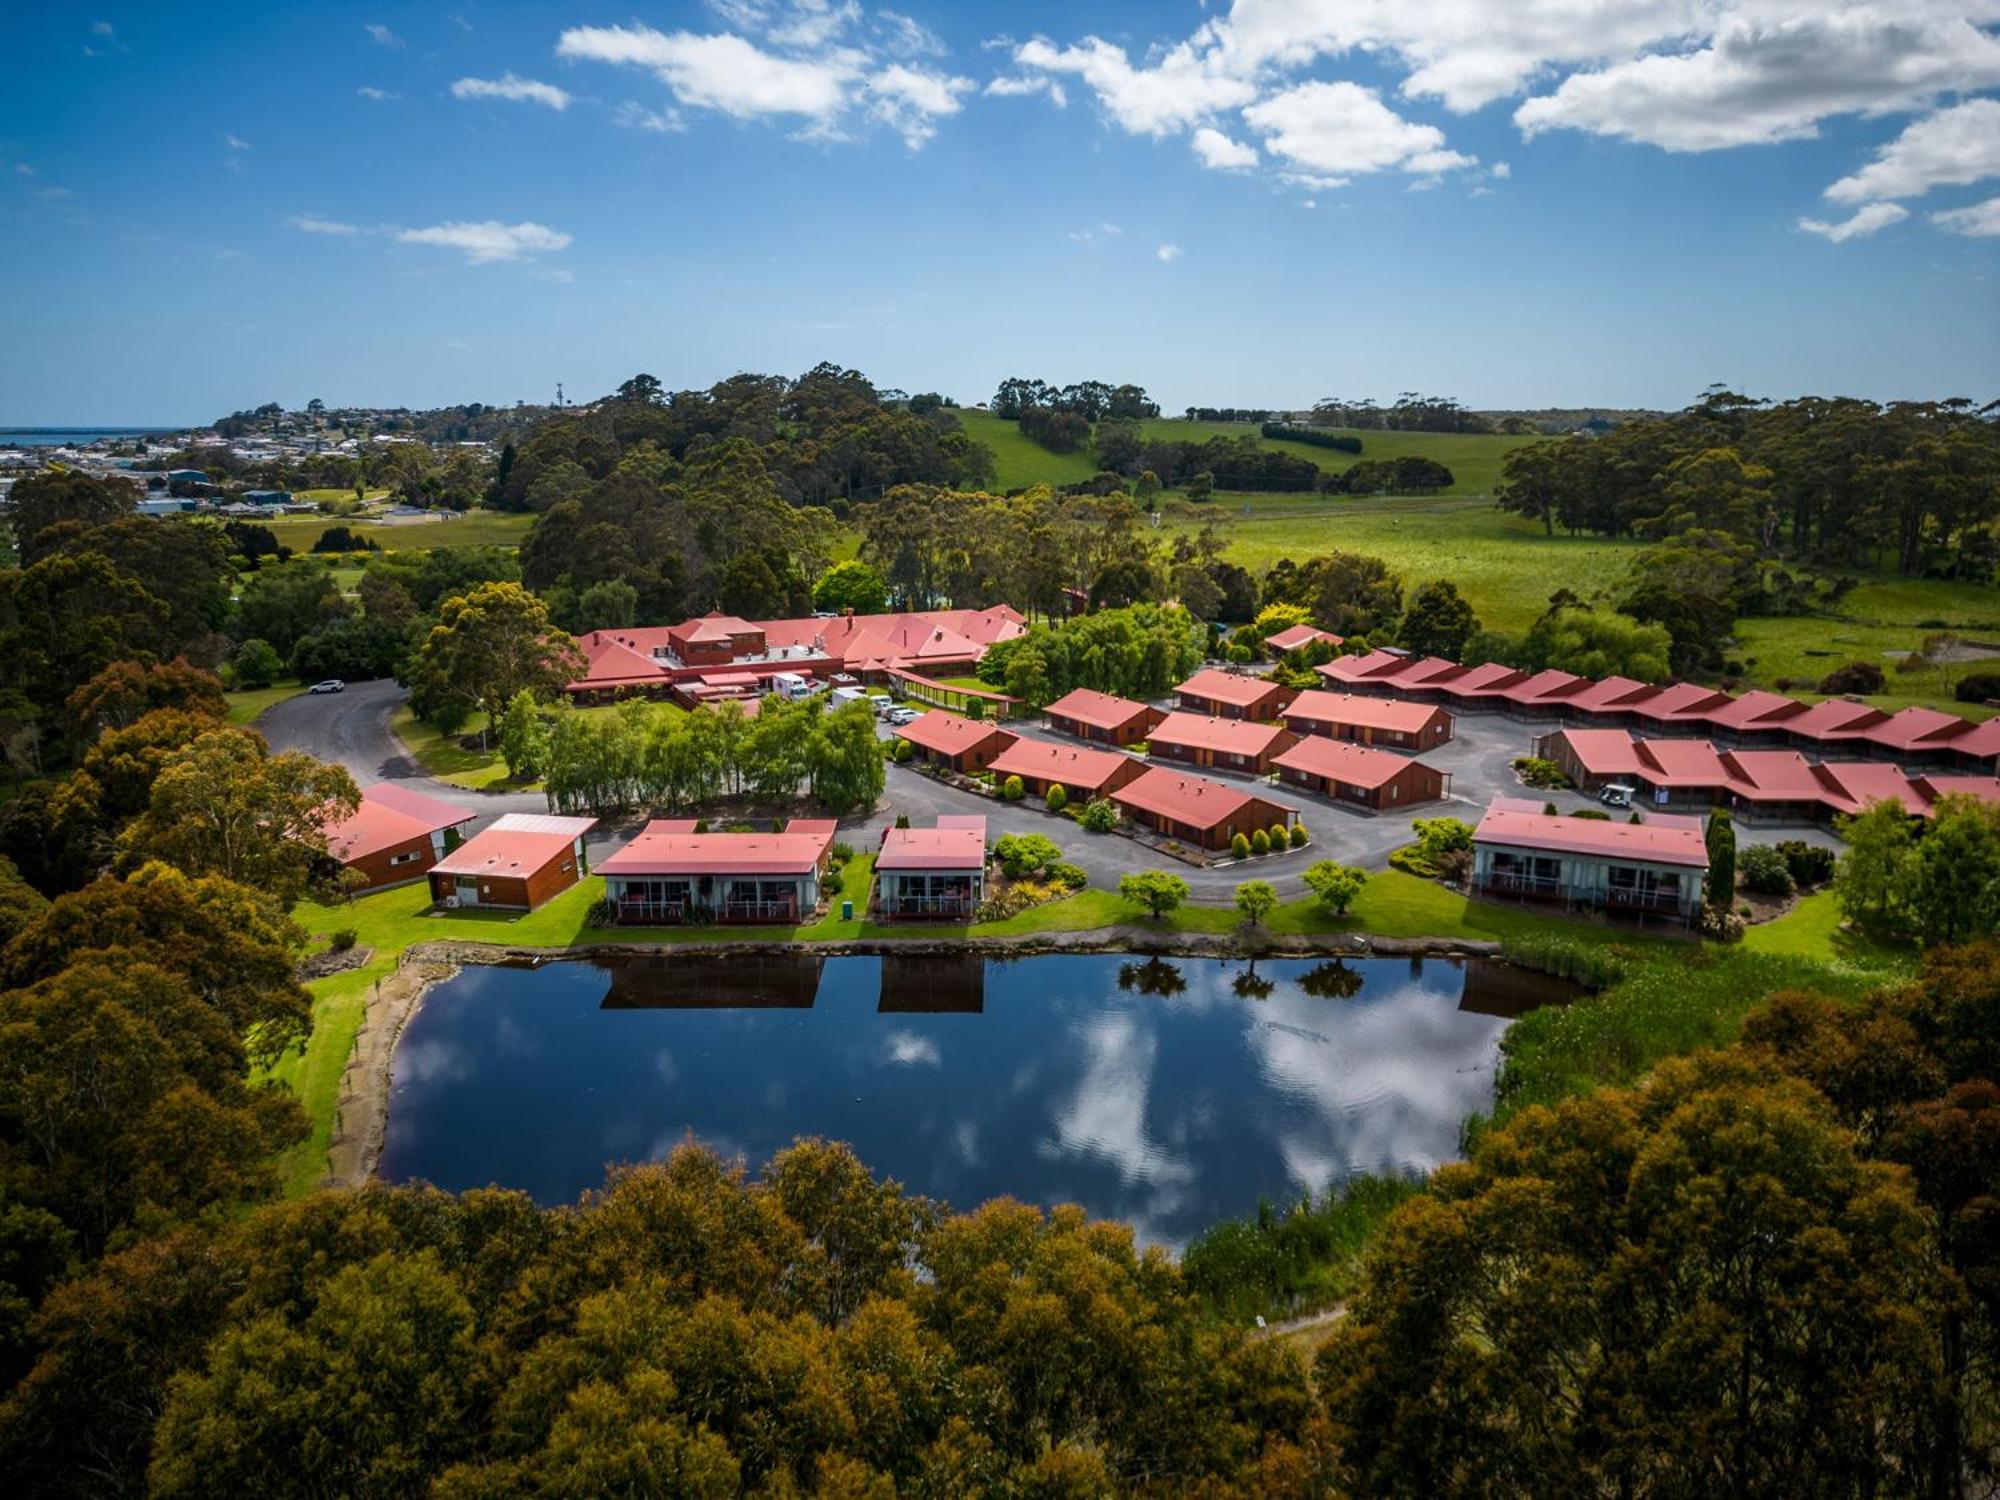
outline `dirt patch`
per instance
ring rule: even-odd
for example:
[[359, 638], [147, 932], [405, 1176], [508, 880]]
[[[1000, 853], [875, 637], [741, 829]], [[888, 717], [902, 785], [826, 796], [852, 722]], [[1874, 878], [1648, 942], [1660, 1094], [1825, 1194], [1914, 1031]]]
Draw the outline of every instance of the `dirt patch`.
[[354, 945], [344, 949], [327, 951], [307, 957], [295, 968], [295, 975], [301, 983], [325, 978], [343, 972], [362, 967], [371, 961], [375, 952], [373, 948]]
[[412, 949], [388, 978], [377, 983], [371, 995], [344, 1074], [328, 1154], [328, 1172], [322, 1187], [358, 1187], [372, 1177], [385, 1142], [393, 1055], [399, 1034], [419, 1008], [426, 990], [458, 972], [458, 963]]

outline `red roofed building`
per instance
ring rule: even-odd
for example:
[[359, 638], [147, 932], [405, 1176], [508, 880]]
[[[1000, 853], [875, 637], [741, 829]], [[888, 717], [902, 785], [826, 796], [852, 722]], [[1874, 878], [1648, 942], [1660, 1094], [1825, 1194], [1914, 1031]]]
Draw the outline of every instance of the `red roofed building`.
[[1873, 762], [1844, 761], [1820, 763], [1813, 768], [1823, 788], [1822, 800], [1831, 815], [1854, 815], [1881, 801], [1897, 802], [1912, 816], [1920, 817], [1928, 815], [1930, 798], [1897, 767]]
[[1824, 820], [1828, 811], [1822, 784], [1813, 765], [1795, 750], [1735, 750], [1722, 753], [1721, 760], [1728, 781], [1730, 806], [1743, 820], [1776, 823], [1798, 823]]
[[1868, 729], [1885, 721], [1889, 715], [1869, 706], [1843, 699], [1826, 699], [1783, 721], [1783, 733], [1787, 741], [1810, 754], [1825, 755], [1837, 749], [1858, 747], [1864, 751], [1868, 748], [1862, 737]]
[[1633, 709], [1660, 690], [1654, 686], [1622, 675], [1592, 681], [1569, 697], [1563, 706], [1563, 716], [1569, 722], [1593, 728], [1628, 726], [1634, 722]]
[[1580, 791], [1596, 793], [1609, 784], [1636, 786], [1641, 764], [1637, 746], [1629, 732], [1623, 729], [1571, 727], [1542, 736], [1534, 743], [1534, 755], [1554, 762]]
[[1134, 821], [1166, 837], [1209, 850], [1226, 849], [1237, 832], [1249, 837], [1257, 830], [1293, 823], [1298, 810], [1239, 790], [1217, 781], [1157, 766], [1114, 792], [1111, 799]]
[[1462, 675], [1466, 669], [1445, 658], [1435, 656], [1409, 660], [1402, 669], [1378, 682], [1368, 680], [1356, 686], [1357, 692], [1387, 692], [1402, 700], [1413, 702], [1438, 703], [1444, 701], [1445, 686]]
[[1497, 701], [1511, 717], [1525, 719], [1545, 719], [1561, 717], [1568, 702], [1574, 695], [1591, 685], [1589, 680], [1561, 670], [1548, 669], [1511, 683], [1498, 692]]
[[380, 889], [420, 879], [459, 842], [464, 826], [477, 814], [389, 781], [362, 788], [360, 804], [353, 816], [326, 828], [329, 855], [362, 879], [356, 890]]
[[1263, 644], [1267, 650], [1275, 654], [1281, 654], [1301, 649], [1315, 642], [1324, 642], [1331, 646], [1337, 647], [1343, 643], [1343, 637], [1303, 623], [1291, 626], [1264, 639]]
[[1313, 690], [1298, 694], [1283, 712], [1286, 725], [1298, 734], [1323, 736], [1389, 748], [1421, 752], [1452, 740], [1454, 729], [1452, 714], [1436, 705]]
[[1864, 730], [1862, 737], [1866, 744], [1905, 760], [1918, 760], [1946, 755], [1958, 739], [1966, 734], [1970, 727], [1969, 721], [1957, 715], [1923, 707], [1909, 707]]
[[538, 814], [506, 814], [435, 863], [428, 873], [433, 900], [461, 905], [533, 909], [578, 882], [587, 871], [585, 837], [596, 824], [596, 819]]
[[1710, 714], [1729, 705], [1732, 701], [1729, 694], [1690, 683], [1678, 683], [1666, 687], [1634, 704], [1631, 711], [1640, 729], [1668, 733], [1694, 728], [1698, 730], [1706, 729]]
[[1986, 774], [2000, 774], [2000, 715], [1974, 725], [1963, 735], [1950, 741], [1951, 758], [1958, 764]]
[[875, 864], [874, 912], [881, 917], [970, 920], [983, 899], [987, 859], [986, 820], [983, 816], [943, 816], [932, 829], [892, 828], [886, 830]]
[[1123, 745], [1145, 740], [1151, 731], [1165, 716], [1163, 711], [1142, 702], [1079, 688], [1050, 704], [1045, 711], [1052, 729], [1085, 739]]
[[1445, 796], [1450, 776], [1418, 760], [1348, 742], [1308, 735], [1275, 758], [1279, 780], [1319, 795], [1381, 811], [1436, 800]]
[[1458, 705], [1460, 712], [1493, 711], [1505, 707], [1504, 694], [1508, 688], [1524, 680], [1529, 674], [1501, 664], [1491, 662], [1468, 668], [1464, 673], [1440, 683], [1440, 689], [1445, 701]]
[[1225, 719], [1178, 711], [1166, 716], [1149, 735], [1148, 753], [1156, 758], [1262, 776], [1270, 773], [1273, 756], [1293, 744], [1297, 736], [1283, 725], [1244, 719]]
[[1502, 799], [1491, 805], [1475, 830], [1473, 887], [1478, 893], [1640, 914], [1651, 913], [1689, 920], [1699, 911], [1708, 861], [1700, 819], [1655, 815], [1641, 825], [1525, 811], [1518, 799]]
[[793, 819], [782, 833], [695, 833], [693, 819], [652, 820], [633, 840], [600, 863], [608, 898], [622, 923], [678, 923], [696, 919], [729, 922], [797, 922], [820, 908], [836, 826], [832, 819]]
[[1915, 778], [1914, 785], [1931, 804], [1930, 810], [1934, 815], [1936, 800], [1947, 795], [1972, 797], [1989, 804], [2000, 805], [2000, 777], [1939, 774], [1928, 774]]
[[1418, 662], [1409, 652], [1387, 648], [1377, 648], [1366, 653], [1338, 657], [1313, 669], [1334, 689], [1352, 692], [1376, 692], [1389, 691], [1382, 684]]
[[988, 767], [1002, 782], [1009, 776], [1019, 776], [1028, 795], [1046, 799], [1051, 786], [1060, 784], [1071, 801], [1100, 798], [1144, 773], [1145, 765], [1131, 756], [1108, 750], [1097, 750], [1022, 736], [995, 757]]
[[1199, 671], [1175, 688], [1180, 708], [1187, 712], [1222, 717], [1267, 721], [1274, 720], [1292, 696], [1291, 690], [1265, 678], [1211, 668]]
[[986, 769], [995, 757], [1014, 743], [1017, 737], [1011, 732], [984, 721], [970, 720], [943, 710], [933, 710], [895, 729], [895, 736], [914, 746], [920, 759], [965, 774], [972, 774]]

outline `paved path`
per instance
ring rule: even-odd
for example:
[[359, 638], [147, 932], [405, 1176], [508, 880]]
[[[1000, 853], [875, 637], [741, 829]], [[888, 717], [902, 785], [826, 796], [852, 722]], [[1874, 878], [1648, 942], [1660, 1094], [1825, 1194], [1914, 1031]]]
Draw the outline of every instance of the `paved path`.
[[[1314, 838], [1304, 850], [1218, 869], [1188, 867], [1123, 836], [1086, 834], [1067, 818], [1049, 815], [1035, 802], [1006, 803], [958, 790], [900, 765], [889, 766], [884, 805], [867, 815], [843, 818], [841, 837], [858, 849], [872, 848], [900, 813], [920, 827], [943, 813], [981, 813], [988, 818], [990, 835], [1038, 832], [1053, 837], [1096, 888], [1114, 889], [1120, 876], [1135, 870], [1161, 868], [1183, 875], [1198, 898], [1226, 901], [1241, 880], [1267, 878], [1287, 900], [1306, 894], [1301, 871], [1314, 860], [1330, 858], [1371, 870], [1386, 869], [1389, 852], [1408, 841], [1412, 816], [1456, 816], [1473, 823], [1493, 796], [1524, 794], [1511, 772], [1510, 760], [1527, 752], [1538, 729], [1495, 715], [1459, 716], [1454, 741], [1422, 755], [1426, 762], [1453, 774], [1449, 799], [1377, 816], [1288, 788], [1208, 769], [1201, 773], [1297, 808]], [[487, 792], [460, 787], [424, 774], [389, 727], [406, 691], [391, 679], [353, 684], [341, 695], [299, 695], [269, 708], [256, 725], [275, 749], [295, 749], [345, 766], [361, 786], [392, 779], [482, 815], [475, 828], [506, 812], [547, 812], [541, 792]], [[1817, 828], [1754, 829], [1738, 825], [1743, 842], [1805, 841], [1837, 849], [1837, 837]], [[601, 826], [590, 841], [598, 855], [626, 841], [629, 826]], [[1595, 805], [1593, 799], [1575, 792], [1531, 793], [1566, 810]], [[1030, 737], [1072, 744], [1034, 719], [1007, 726]]]

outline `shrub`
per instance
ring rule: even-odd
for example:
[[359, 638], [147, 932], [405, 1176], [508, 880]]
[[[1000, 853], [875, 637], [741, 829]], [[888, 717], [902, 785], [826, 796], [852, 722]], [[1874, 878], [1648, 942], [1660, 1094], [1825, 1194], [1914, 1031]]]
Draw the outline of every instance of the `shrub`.
[[1570, 779], [1555, 761], [1530, 755], [1514, 758], [1511, 764], [1524, 785], [1536, 789], [1555, 789], [1566, 788], [1571, 785]]
[[1823, 884], [1832, 879], [1836, 862], [1835, 851], [1796, 840], [1787, 840], [1775, 846], [1784, 859], [1791, 878], [1799, 888], [1812, 888]]
[[1575, 982], [1592, 991], [1605, 989], [1625, 976], [1628, 967], [1621, 955], [1609, 945], [1581, 942], [1572, 937], [1552, 934], [1536, 934], [1502, 940], [1501, 956], [1508, 962]]
[[1088, 877], [1085, 871], [1073, 863], [1059, 861], [1050, 865], [1045, 873], [1053, 881], [1072, 891], [1082, 889], [1088, 885]]
[[1257, 829], [1250, 840], [1250, 850], [1255, 855], [1268, 855], [1271, 851], [1271, 842], [1269, 833], [1265, 830]]
[[1310, 842], [1310, 836], [1307, 829], [1303, 823], [1299, 823], [1292, 826], [1288, 836], [1290, 847], [1296, 849], [1305, 847]]
[[355, 946], [357, 939], [357, 932], [351, 928], [337, 930], [330, 935], [329, 952], [346, 952]]
[[1053, 841], [1041, 834], [1007, 834], [998, 839], [993, 846], [993, 854], [1009, 880], [1018, 880], [1033, 876], [1060, 862], [1062, 851]]
[[232, 659], [234, 681], [239, 688], [258, 689], [269, 687], [284, 666], [274, 647], [264, 640], [253, 637], [242, 642], [237, 648]]
[[1548, 816], [1554, 816], [1558, 815], [1559, 810], [1556, 804], [1551, 800], [1544, 803], [1542, 810], [1543, 815]]
[[830, 846], [829, 853], [830, 863], [836, 868], [842, 867], [853, 859], [855, 852], [852, 847], [844, 842], [837, 841]]
[[1711, 941], [1726, 943], [1740, 942], [1746, 930], [1746, 923], [1736, 913], [1725, 908], [1710, 905], [1703, 907], [1697, 919], [1696, 930], [1700, 936]]
[[1119, 816], [1117, 806], [1107, 799], [1093, 799], [1084, 808], [1078, 823], [1085, 831], [1093, 833], [1107, 833], [1115, 829]]
[[1873, 663], [1855, 662], [1836, 669], [1823, 677], [1818, 684], [1818, 692], [1829, 695], [1857, 694], [1862, 695], [1877, 694], [1883, 691], [1886, 679], [1881, 668]]
[[1955, 687], [1954, 694], [1958, 701], [1972, 703], [1983, 703], [1989, 700], [2000, 699], [2000, 672], [1975, 672], [1962, 677]]
[[1271, 849], [1276, 852], [1280, 852], [1290, 847], [1289, 832], [1285, 824], [1281, 823], [1276, 823], [1271, 826], [1268, 834]]
[[707, 818], [699, 818], [695, 821], [693, 832], [697, 834], [704, 834], [710, 832], [710, 826]]
[[1000, 792], [1002, 799], [1011, 802], [1021, 800], [1025, 793], [1024, 783], [1018, 775], [1009, 775], [1001, 785]]
[[1750, 845], [1740, 852], [1737, 863], [1741, 888], [1753, 894], [1778, 897], [1790, 895], [1796, 884], [1784, 855], [1778, 848], [1768, 845]]
[[1067, 806], [1069, 798], [1066, 788], [1061, 783], [1052, 783], [1048, 789], [1046, 797], [1047, 808], [1052, 813], [1060, 813]]
[[1230, 851], [1233, 858], [1240, 859], [1249, 858], [1251, 851], [1251, 844], [1249, 839], [1241, 833], [1237, 833], [1231, 838]]
[[899, 814], [896, 819], [894, 825], [897, 829], [906, 830], [912, 827], [908, 814]]
[[1255, 657], [1252, 648], [1245, 642], [1233, 642], [1226, 648], [1226, 658], [1231, 664], [1246, 665], [1254, 661]]
[[1573, 811], [1570, 815], [1574, 819], [1586, 820], [1611, 821], [1611, 816], [1609, 812], [1602, 809], [1592, 808], [1586, 808]]
[[1366, 873], [1358, 868], [1344, 866], [1332, 860], [1319, 860], [1304, 871], [1304, 879], [1322, 908], [1332, 915], [1343, 915], [1364, 887], [1367, 879]]
[[907, 763], [914, 755], [914, 746], [910, 741], [903, 739], [897, 739], [892, 743], [891, 757], [898, 764]]

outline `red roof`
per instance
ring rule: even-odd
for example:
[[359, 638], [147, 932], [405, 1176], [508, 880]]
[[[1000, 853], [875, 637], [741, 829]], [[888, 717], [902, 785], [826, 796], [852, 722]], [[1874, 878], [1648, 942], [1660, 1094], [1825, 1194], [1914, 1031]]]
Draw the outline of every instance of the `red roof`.
[[1325, 641], [1336, 646], [1342, 643], [1343, 637], [1319, 629], [1308, 624], [1301, 623], [1289, 627], [1265, 638], [1263, 644], [1273, 651], [1286, 652], [1299, 649], [1316, 641]]
[[1187, 712], [1169, 713], [1149, 734], [1149, 743], [1156, 747], [1164, 743], [1255, 758], [1268, 752], [1274, 740], [1289, 733], [1284, 724], [1221, 718]]
[[1814, 801], [1822, 797], [1824, 789], [1811, 764], [1796, 751], [1784, 750], [1726, 751], [1721, 758], [1730, 789], [1747, 800], [1781, 802]]
[[1623, 712], [1642, 703], [1658, 691], [1654, 686], [1622, 675], [1595, 680], [1567, 699], [1567, 706], [1579, 712], [1590, 714]]
[[1156, 766], [1110, 795], [1113, 801], [1201, 830], [1216, 826], [1244, 808], [1253, 800], [1250, 795], [1213, 780]]
[[874, 866], [878, 870], [981, 870], [986, 862], [985, 818], [981, 817], [940, 818], [936, 828], [891, 828], [886, 831]]
[[1475, 842], [1554, 852], [1706, 869], [1708, 862], [1703, 833], [1693, 820], [1659, 820], [1635, 824], [1522, 811], [1498, 803], [1489, 807], [1475, 831]]
[[1557, 669], [1547, 669], [1506, 686], [1500, 696], [1510, 702], [1522, 705], [1563, 701], [1589, 685], [1588, 679]]
[[1144, 703], [1079, 687], [1049, 705], [1045, 711], [1051, 716], [1062, 717], [1097, 728], [1109, 730], [1123, 726], [1149, 707]]
[[505, 814], [432, 867], [432, 874], [478, 876], [528, 876], [570, 850], [572, 844], [596, 826], [596, 819], [539, 814]]
[[1896, 750], [1920, 750], [1950, 743], [1967, 731], [1969, 722], [1960, 716], [1924, 707], [1910, 707], [1867, 729], [1862, 737], [1870, 743]]
[[362, 789], [360, 805], [352, 816], [326, 828], [329, 853], [345, 864], [471, 821], [477, 814], [393, 783], [378, 783]]
[[1499, 697], [1506, 688], [1526, 677], [1526, 673], [1499, 663], [1488, 662], [1468, 669], [1464, 674], [1441, 684], [1443, 691], [1452, 696], [1463, 698]]
[[1713, 745], [1708, 740], [1649, 739], [1639, 741], [1636, 747], [1642, 762], [1640, 773], [1652, 784], [1672, 787], [1721, 787], [1727, 782], [1727, 774]]
[[1391, 674], [1388, 679], [1395, 687], [1412, 689], [1435, 687], [1462, 674], [1464, 669], [1456, 663], [1442, 657], [1432, 656], [1409, 661], [1404, 668]]
[[688, 820], [654, 820], [625, 846], [599, 862], [598, 873], [609, 876], [804, 875], [818, 868], [834, 836], [832, 820], [794, 820], [783, 833], [687, 832]]
[[896, 727], [895, 734], [922, 748], [954, 756], [978, 747], [998, 733], [1009, 744], [1016, 738], [1011, 732], [999, 729], [991, 722], [970, 720], [944, 710], [931, 710], [909, 723]]
[[1297, 727], [1296, 721], [1308, 723], [1334, 723], [1415, 734], [1443, 711], [1434, 705], [1313, 690], [1299, 694], [1283, 712], [1285, 722]]
[[1132, 758], [1114, 751], [1093, 749], [1023, 737], [1018, 739], [991, 762], [989, 768], [999, 777], [1014, 775], [1060, 783], [1069, 791], [1095, 792], [1124, 766], [1138, 764]]
[[1898, 767], [1873, 762], [1825, 762], [1813, 768], [1823, 787], [1822, 800], [1838, 811], [1853, 813], [1884, 800], [1900, 803], [1908, 813], [1921, 816], [1928, 812], [1928, 800]]
[[1404, 771], [1421, 763], [1407, 757], [1346, 741], [1340, 741], [1321, 736], [1307, 736], [1274, 759], [1275, 766], [1311, 776], [1327, 778], [1370, 789], [1386, 785]]
[[1755, 690], [1711, 708], [1706, 715], [1708, 722], [1717, 729], [1746, 730], [1779, 727], [1803, 714], [1807, 706], [1799, 700], [1763, 690]]
[[1782, 727], [1786, 732], [1819, 741], [1858, 737], [1871, 726], [1886, 721], [1888, 715], [1867, 705], [1840, 699], [1828, 699], [1811, 706], [1802, 713], [1785, 720]]
[[1933, 801], [1947, 795], [1971, 796], [1988, 803], [2000, 804], [2000, 777], [1957, 775], [1925, 775], [1915, 779], [1916, 786]]
[[1952, 740], [1950, 748], [1956, 752], [1978, 759], [2000, 756], [2000, 717], [1994, 717], [1973, 725], [1964, 735]]
[[1263, 678], [1211, 668], [1199, 671], [1175, 688], [1176, 694], [1196, 696], [1206, 700], [1246, 707], [1259, 704], [1274, 694], [1284, 691], [1280, 685]]
[[1660, 689], [1657, 693], [1633, 705], [1633, 711], [1641, 717], [1666, 721], [1705, 720], [1712, 710], [1729, 705], [1729, 694], [1690, 683], [1677, 683]]
[[1569, 748], [1574, 759], [1585, 772], [1592, 775], [1620, 775], [1635, 774], [1643, 768], [1635, 742], [1627, 731], [1620, 729], [1570, 729], [1559, 731], [1559, 736]]
[[1414, 659], [1408, 652], [1377, 648], [1364, 654], [1344, 656], [1314, 668], [1318, 673], [1332, 682], [1340, 684], [1391, 676], [1412, 664]]

